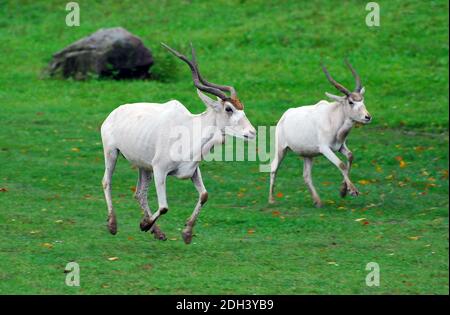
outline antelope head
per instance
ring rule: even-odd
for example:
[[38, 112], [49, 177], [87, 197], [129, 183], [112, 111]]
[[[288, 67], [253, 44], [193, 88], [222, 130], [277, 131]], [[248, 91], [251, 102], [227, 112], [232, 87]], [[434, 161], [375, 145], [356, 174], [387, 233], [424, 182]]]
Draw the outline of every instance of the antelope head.
[[371, 123], [372, 117], [367, 110], [364, 101], [364, 97], [363, 97], [365, 90], [361, 83], [360, 77], [356, 71], [346, 59], [345, 61], [355, 79], [355, 88], [353, 92], [349, 90], [341, 84], [334, 80], [324, 65], [322, 65], [323, 70], [328, 80], [334, 87], [346, 96], [340, 96], [334, 95], [330, 93], [325, 93], [328, 97], [342, 104], [345, 112], [351, 120], [365, 124]]
[[[207, 81], [201, 76], [197, 62], [194, 48], [191, 43], [191, 48], [192, 60], [190, 60], [185, 56], [163, 43], [160, 44], [177, 57], [185, 62], [189, 66], [192, 73], [193, 82], [197, 90], [198, 95], [205, 105], [216, 113], [216, 122], [219, 128], [226, 134], [237, 137], [248, 139], [254, 139], [256, 136], [256, 131], [246, 116], [244, 110], [244, 106], [237, 96], [235, 89], [231, 86], [218, 85]], [[202, 92], [205, 92], [217, 96], [216, 100], [211, 98]], [[229, 92], [229, 96], [225, 94]]]

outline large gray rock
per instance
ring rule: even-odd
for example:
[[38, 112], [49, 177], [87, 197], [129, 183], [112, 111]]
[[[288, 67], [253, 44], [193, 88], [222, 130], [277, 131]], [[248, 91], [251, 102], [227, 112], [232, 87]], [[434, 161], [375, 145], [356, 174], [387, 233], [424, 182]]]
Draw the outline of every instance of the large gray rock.
[[111, 77], [119, 79], [124, 78], [146, 78], [149, 74], [149, 69], [153, 64], [153, 59], [150, 50], [146, 48], [140, 39], [121, 27], [101, 29], [87, 37], [83, 38], [79, 40], [53, 55], [53, 58], [49, 65], [49, 71], [50, 75], [61, 75], [64, 77], [72, 77], [76, 79], [85, 79], [91, 74], [95, 74], [102, 77]]

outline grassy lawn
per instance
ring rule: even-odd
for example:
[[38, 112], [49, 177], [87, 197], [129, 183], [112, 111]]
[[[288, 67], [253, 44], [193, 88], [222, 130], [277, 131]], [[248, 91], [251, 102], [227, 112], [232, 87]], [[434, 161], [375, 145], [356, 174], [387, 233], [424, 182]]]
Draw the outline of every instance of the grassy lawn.
[[[378, 1], [381, 7], [381, 27], [371, 29], [365, 25], [365, 1], [346, 1], [339, 5], [332, 1], [160, 1], [80, 2], [82, 26], [70, 28], [65, 25], [65, 3], [58, 1], [0, 1], [0, 201], [0, 294], [337, 294], [449, 294], [448, 239], [448, 164], [448, 1]], [[194, 42], [203, 73], [211, 81], [234, 85], [246, 106], [246, 114], [255, 126], [273, 126], [287, 108], [314, 103], [324, 98], [324, 91], [335, 92], [319, 68], [323, 59], [333, 75], [351, 87], [354, 83], [342, 60], [346, 55], [361, 75], [366, 89], [366, 106], [375, 119], [371, 125], [352, 130], [348, 143], [356, 158], [352, 176], [362, 195], [341, 199], [338, 192], [341, 180], [340, 172], [324, 158], [317, 158], [313, 178], [325, 206], [316, 210], [301, 176], [302, 160], [289, 153], [279, 171], [275, 205], [267, 204], [268, 174], [259, 172], [259, 162], [203, 162], [202, 174], [210, 198], [198, 220], [192, 245], [186, 246], [181, 239], [181, 230], [198, 197], [191, 181], [168, 179], [169, 212], [158, 221], [169, 239], [161, 243], [139, 230], [141, 211], [132, 196], [138, 173], [121, 157], [113, 181], [113, 198], [118, 216], [119, 232], [115, 237], [106, 232], [107, 211], [100, 182], [104, 171], [99, 127], [108, 114], [120, 104], [142, 101], [159, 102], [176, 98], [197, 114], [204, 109], [192, 86], [187, 67], [160, 48], [160, 40], [186, 52], [189, 40]], [[92, 80], [80, 82], [47, 79], [41, 74], [52, 53], [99, 28], [119, 25], [140, 36], [155, 54], [154, 76], [159, 80], [139, 81]], [[66, 287], [64, 269], [70, 260], [81, 264], [81, 287]], [[366, 287], [366, 263], [378, 262], [382, 274], [380, 287]], [[151, 185], [150, 205], [156, 207], [155, 192]]]

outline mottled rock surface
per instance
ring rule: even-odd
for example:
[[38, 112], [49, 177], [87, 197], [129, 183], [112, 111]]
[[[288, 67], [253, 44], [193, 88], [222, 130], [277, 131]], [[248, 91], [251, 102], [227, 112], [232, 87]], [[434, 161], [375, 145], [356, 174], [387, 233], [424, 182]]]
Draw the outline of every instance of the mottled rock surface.
[[149, 75], [149, 70], [153, 63], [153, 58], [150, 50], [145, 47], [141, 39], [120, 27], [113, 28], [101, 29], [90, 35], [77, 41], [58, 52], [54, 54], [49, 66], [48, 70], [51, 76], [60, 75], [65, 78], [72, 77], [79, 80], [85, 79], [91, 75], [95, 75], [101, 77], [111, 77], [116, 79], [133, 78], [147, 78]]

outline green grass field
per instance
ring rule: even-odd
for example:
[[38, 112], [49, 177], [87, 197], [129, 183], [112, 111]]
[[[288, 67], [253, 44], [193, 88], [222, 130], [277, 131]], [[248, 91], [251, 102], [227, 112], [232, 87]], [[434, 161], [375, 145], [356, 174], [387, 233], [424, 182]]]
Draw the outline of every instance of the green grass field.
[[[448, 1], [378, 1], [381, 7], [381, 27], [370, 28], [365, 25], [365, 1], [304, 1], [81, 1], [81, 27], [65, 26], [65, 1], [0, 1], [0, 294], [449, 294], [448, 165]], [[267, 204], [268, 174], [259, 172], [259, 162], [203, 162], [202, 175], [210, 197], [199, 218], [193, 243], [187, 247], [181, 239], [181, 230], [198, 197], [192, 183], [171, 178], [168, 183], [169, 212], [158, 221], [170, 239], [162, 243], [138, 229], [142, 213], [132, 195], [138, 173], [121, 157], [113, 181], [113, 195], [120, 231], [113, 237], [106, 229], [107, 211], [100, 182], [104, 171], [99, 126], [115, 106], [138, 101], [163, 102], [176, 98], [197, 114], [205, 108], [196, 96], [187, 67], [159, 47], [161, 41], [186, 52], [190, 41], [194, 42], [204, 75], [212, 81], [234, 85], [246, 106], [246, 114], [255, 126], [274, 125], [287, 108], [314, 103], [325, 97], [324, 91], [335, 92], [321, 71], [319, 62], [323, 59], [336, 78], [353, 87], [353, 79], [341, 60], [347, 55], [362, 77], [367, 92], [365, 102], [374, 119], [371, 125], [352, 130], [348, 143], [356, 158], [351, 177], [362, 193], [358, 198], [339, 198], [340, 173], [326, 158], [318, 158], [313, 172], [315, 184], [326, 206], [316, 210], [301, 176], [302, 161], [290, 153], [279, 169], [276, 204]], [[41, 74], [54, 52], [100, 27], [122, 26], [141, 37], [155, 56], [154, 76], [158, 80], [140, 81], [91, 80], [80, 82], [49, 79]], [[64, 269], [70, 260], [81, 264], [81, 287], [66, 287]], [[380, 287], [366, 287], [366, 263], [378, 262], [382, 274]], [[150, 206], [156, 206], [154, 187], [150, 190]]]

